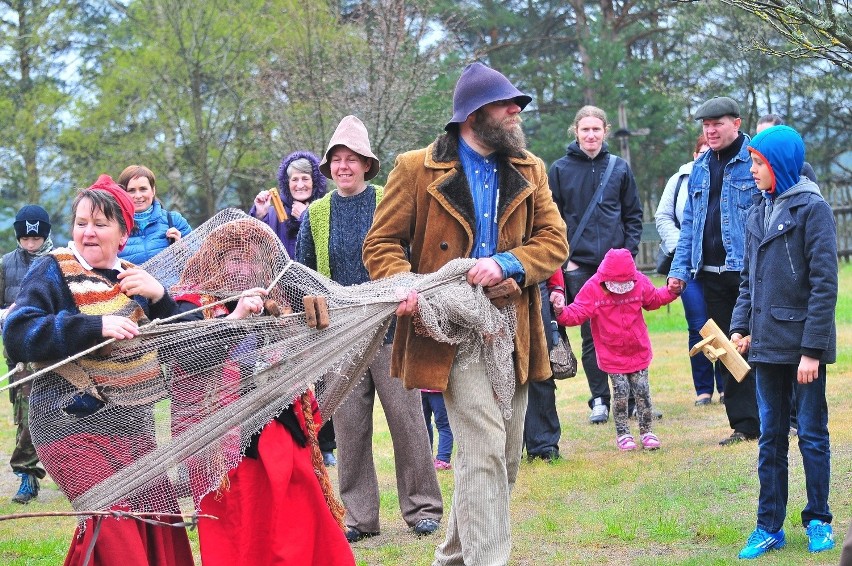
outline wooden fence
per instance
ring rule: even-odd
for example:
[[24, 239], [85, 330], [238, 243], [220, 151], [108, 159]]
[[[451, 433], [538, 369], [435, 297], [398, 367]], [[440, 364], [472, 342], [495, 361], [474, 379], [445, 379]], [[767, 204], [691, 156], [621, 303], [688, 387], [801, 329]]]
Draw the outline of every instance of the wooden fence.
[[[852, 258], [852, 185], [832, 184], [822, 188], [824, 196], [833, 209], [837, 230], [837, 240], [838, 258], [849, 262]], [[660, 238], [653, 219], [656, 208], [656, 196], [651, 200], [646, 200], [644, 204], [644, 214], [645, 220], [637, 260], [637, 264], [640, 270], [647, 273], [655, 272], [657, 254], [659, 249]]]

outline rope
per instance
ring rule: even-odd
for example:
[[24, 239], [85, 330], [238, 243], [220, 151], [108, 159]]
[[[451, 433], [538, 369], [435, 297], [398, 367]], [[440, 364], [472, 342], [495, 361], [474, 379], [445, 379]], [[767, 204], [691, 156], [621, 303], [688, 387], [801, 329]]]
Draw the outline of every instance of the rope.
[[334, 489], [329, 478], [327, 469], [324, 464], [321, 450], [319, 446], [318, 437], [318, 433], [313, 416], [313, 410], [310, 395], [307, 391], [301, 395], [300, 401], [308, 432], [308, 439], [310, 446], [313, 466], [327, 504], [333, 516], [342, 530], [344, 527], [344, 519], [345, 509], [340, 501], [338, 501], [334, 494]]
[[[47, 512], [19, 513], [11, 515], [0, 515], [0, 521], [34, 518], [55, 517], [103, 516], [108, 516], [118, 518], [129, 518], [143, 520], [152, 524], [159, 524], [164, 526], [185, 527], [194, 528], [197, 524], [199, 518], [204, 518], [218, 520], [218, 517], [211, 515], [194, 513], [190, 514], [176, 513], [142, 512], [132, 512], [114, 509], [103, 511], [70, 511], [66, 512], [60, 511]], [[155, 521], [151, 522], [147, 517], [178, 517], [182, 519], [182, 522], [172, 523]]]

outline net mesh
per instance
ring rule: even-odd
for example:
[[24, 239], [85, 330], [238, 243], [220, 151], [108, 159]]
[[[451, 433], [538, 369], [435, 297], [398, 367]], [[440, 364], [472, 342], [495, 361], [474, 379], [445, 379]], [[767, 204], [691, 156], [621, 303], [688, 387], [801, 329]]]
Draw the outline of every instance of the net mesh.
[[[237, 210], [226, 209], [142, 266], [176, 297], [204, 306], [205, 319], [190, 321], [158, 321], [140, 326], [141, 334], [132, 340], [116, 341], [98, 351], [68, 362], [36, 379], [32, 399], [33, 438], [47, 469], [78, 511], [97, 511], [119, 506], [131, 511], [172, 513], [197, 509], [201, 497], [222, 487], [228, 471], [236, 466], [253, 435], [309, 388], [313, 390], [324, 418], [328, 419], [362, 377], [370, 360], [382, 343], [399, 301], [400, 289], [417, 289], [419, 296], [418, 332], [459, 346], [458, 363], [465, 365], [475, 358], [486, 358], [493, 389], [507, 417], [515, 384], [512, 360], [515, 314], [512, 308], [495, 309], [480, 289], [469, 286], [463, 277], [475, 260], [457, 259], [432, 275], [406, 274], [346, 288], [291, 260], [271, 228]], [[269, 289], [267, 308], [276, 312], [237, 320], [218, 318], [246, 289], [258, 287]], [[323, 296], [328, 304], [329, 324], [324, 330], [307, 326], [303, 298]], [[83, 391], [95, 397], [102, 406], [92, 414], [77, 416], [67, 410]]]

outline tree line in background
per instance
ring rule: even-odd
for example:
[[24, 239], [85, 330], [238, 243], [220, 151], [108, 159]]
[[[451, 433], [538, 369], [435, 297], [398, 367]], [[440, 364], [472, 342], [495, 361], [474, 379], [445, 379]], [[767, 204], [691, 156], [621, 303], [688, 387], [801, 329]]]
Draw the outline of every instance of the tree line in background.
[[[348, 113], [360, 116], [369, 128], [374, 151], [382, 161], [381, 184], [398, 153], [424, 145], [438, 135], [451, 114], [453, 84], [466, 63], [476, 59], [496, 67], [534, 100], [522, 115], [530, 149], [549, 164], [564, 153], [574, 112], [586, 103], [602, 107], [626, 137], [642, 198], [651, 212], [667, 178], [689, 159], [699, 128], [690, 113], [710, 95], [730, 95], [742, 104], [744, 130], [751, 134], [760, 114], [778, 112], [805, 135], [809, 160], [822, 180], [848, 180], [852, 117], [848, 0], [771, 0], [768, 4], [798, 8], [800, 15], [816, 14], [806, 29], [765, 10], [754, 9], [752, 0], [584, 0], [554, 1], [374, 0], [370, 1], [232, 0], [144, 0], [87, 2], [76, 0], [0, 0], [0, 242], [15, 246], [11, 222], [18, 206], [37, 202], [53, 213], [54, 227], [67, 234], [66, 212], [77, 187], [89, 185], [103, 171], [115, 176], [129, 163], [146, 164], [158, 175], [158, 196], [197, 225], [225, 206], [249, 207], [258, 190], [274, 186], [281, 157], [301, 148], [321, 154], [339, 119]], [[622, 154], [620, 139], [609, 140], [612, 152]]]

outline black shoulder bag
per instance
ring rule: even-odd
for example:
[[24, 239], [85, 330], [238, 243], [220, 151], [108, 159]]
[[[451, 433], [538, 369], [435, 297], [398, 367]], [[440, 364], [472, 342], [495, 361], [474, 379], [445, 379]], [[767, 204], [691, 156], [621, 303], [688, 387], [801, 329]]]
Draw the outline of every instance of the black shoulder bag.
[[[168, 227], [169, 229], [174, 227], [174, 222], [173, 218], [172, 213], [171, 211], [167, 211], [167, 217]], [[167, 237], [169, 244], [170, 245], [176, 242], [175, 238], [171, 237]]]
[[614, 169], [616, 161], [616, 157], [610, 154], [608, 157], [608, 163], [605, 171], [602, 177], [601, 182], [589, 203], [578, 225], [576, 230], [569, 243], [569, 261], [583, 231], [584, 231], [589, 221], [593, 211], [597, 203], [601, 198], [602, 193]]
[[[665, 252], [661, 242], [658, 254], [656, 266], [656, 273], [667, 276], [670, 272], [675, 250], [670, 250], [669, 252]], [[673, 202], [673, 211], [676, 211], [673, 215], [674, 221], [677, 228], [680, 229], [680, 223], [677, 218], [676, 210], [678, 197], [681, 186], [685, 178], [688, 178], [688, 175], [684, 174], [679, 177], [676, 187]]]

